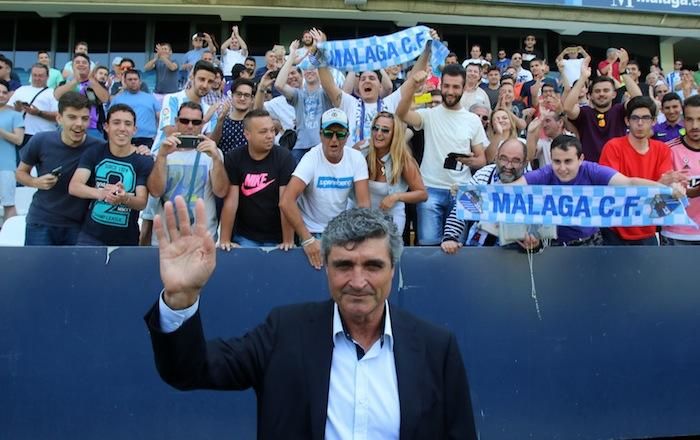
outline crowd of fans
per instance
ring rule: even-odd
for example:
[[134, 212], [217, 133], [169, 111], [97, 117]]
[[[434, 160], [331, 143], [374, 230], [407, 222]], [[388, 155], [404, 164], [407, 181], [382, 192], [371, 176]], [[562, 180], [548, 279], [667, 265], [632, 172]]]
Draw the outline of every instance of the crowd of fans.
[[[265, 66], [257, 66], [236, 26], [220, 48], [206, 32], [192, 35], [192, 49], [179, 61], [166, 41], [156, 45], [153, 58], [141, 67], [128, 58], [117, 58], [111, 68], [92, 63], [86, 42], [77, 43], [72, 60], [60, 70], [53, 68], [48, 52], [39, 52], [31, 70], [31, 84], [21, 85], [12, 75], [12, 61], [0, 56], [0, 198], [6, 220], [14, 215], [15, 183], [38, 188], [26, 218], [26, 245], [152, 245], [157, 241], [151, 232], [154, 215], [161, 213], [164, 202], [182, 196], [191, 212], [197, 199], [205, 201], [208, 228], [223, 249], [264, 246], [303, 247], [312, 265], [321, 267], [319, 237], [329, 220], [350, 206], [371, 206], [391, 217], [409, 245], [439, 245], [450, 254], [465, 246], [498, 246], [498, 225], [464, 222], [456, 218], [455, 189], [460, 184], [638, 185], [668, 185], [688, 194], [690, 217], [700, 224], [700, 119], [699, 74], [677, 59], [672, 72], [663, 73], [656, 56], [647, 75], [624, 48], [609, 48], [605, 60], [592, 60], [583, 47], [568, 47], [557, 56], [555, 72], [538, 49], [535, 37], [528, 34], [519, 53], [499, 50], [495, 59], [475, 44], [464, 62], [451, 52], [440, 66], [430, 65], [430, 44], [411, 66], [390, 66], [379, 71], [341, 72], [317, 63], [317, 45], [328, 37], [318, 29], [307, 30], [286, 49], [278, 44], [265, 53]], [[609, 229], [561, 227], [552, 245], [659, 245], [700, 244], [700, 230], [671, 226]], [[141, 79], [141, 71], [156, 70], [155, 90], [150, 90]], [[525, 237], [519, 245], [528, 249], [543, 246], [535, 237]]]

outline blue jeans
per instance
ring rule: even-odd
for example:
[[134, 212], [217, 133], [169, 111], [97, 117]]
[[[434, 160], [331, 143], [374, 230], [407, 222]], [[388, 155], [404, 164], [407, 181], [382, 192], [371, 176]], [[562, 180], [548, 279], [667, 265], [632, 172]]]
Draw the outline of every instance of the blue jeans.
[[77, 241], [76, 246], [107, 246], [104, 243], [92, 236], [83, 232], [80, 232]]
[[64, 227], [39, 224], [33, 224], [27, 223], [25, 230], [25, 246], [72, 246], [76, 244], [81, 228], [80, 226], [68, 226]]
[[427, 187], [428, 196], [428, 200], [417, 205], [418, 235], [418, 244], [422, 246], [432, 246], [439, 245], [442, 241], [444, 226], [447, 218], [455, 203], [455, 198], [451, 193], [449, 189], [442, 189]]
[[238, 244], [243, 248], [250, 248], [271, 247], [275, 247], [280, 243], [274, 242], [260, 242], [249, 239], [238, 234], [235, 234], [232, 241]]
[[292, 149], [291, 152], [296, 164], [298, 164], [303, 156], [311, 149], [309, 148], [307, 149]]

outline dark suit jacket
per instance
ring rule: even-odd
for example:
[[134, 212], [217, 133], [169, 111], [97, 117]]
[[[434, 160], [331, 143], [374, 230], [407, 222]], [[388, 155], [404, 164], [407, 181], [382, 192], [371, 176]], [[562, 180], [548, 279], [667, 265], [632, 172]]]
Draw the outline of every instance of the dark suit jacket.
[[[306, 303], [272, 309], [265, 322], [241, 338], [204, 340], [199, 312], [173, 333], [165, 334], [160, 331], [158, 305], [153, 306], [145, 318], [150, 330], [157, 368], [164, 381], [181, 390], [197, 389], [241, 390], [253, 387], [256, 392], [258, 404], [258, 439], [324, 439], [333, 344], [332, 337], [333, 301], [319, 303]], [[400, 404], [400, 438], [404, 440], [476, 439], [467, 378], [454, 335], [391, 306], [391, 319], [394, 338], [394, 352]]]

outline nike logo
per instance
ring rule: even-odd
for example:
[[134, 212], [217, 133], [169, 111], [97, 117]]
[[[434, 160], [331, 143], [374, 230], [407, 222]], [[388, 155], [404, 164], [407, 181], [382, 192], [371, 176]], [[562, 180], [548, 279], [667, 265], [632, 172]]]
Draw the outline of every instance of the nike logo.
[[269, 181], [267, 179], [268, 173], [262, 173], [258, 174], [246, 174], [243, 184], [240, 189], [242, 194], [247, 197], [249, 197], [264, 189], [274, 182], [275, 178]]

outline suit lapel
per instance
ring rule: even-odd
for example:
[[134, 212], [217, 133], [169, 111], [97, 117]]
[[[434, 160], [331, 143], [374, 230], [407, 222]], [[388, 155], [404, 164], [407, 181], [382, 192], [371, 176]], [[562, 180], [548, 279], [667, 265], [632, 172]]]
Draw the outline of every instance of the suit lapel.
[[328, 301], [319, 304], [308, 314], [302, 339], [304, 363], [309, 391], [311, 425], [312, 439], [323, 440], [325, 432], [331, 363], [333, 346], [332, 333], [333, 301]]
[[419, 421], [423, 400], [421, 371], [426, 371], [424, 347], [415, 331], [415, 325], [413, 320], [409, 319], [399, 310], [390, 306], [392, 326], [395, 340], [394, 347], [394, 353], [397, 376], [400, 407], [400, 436], [402, 440], [411, 439]]

